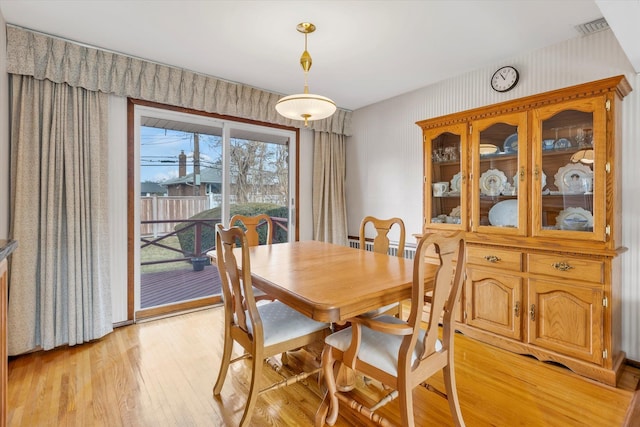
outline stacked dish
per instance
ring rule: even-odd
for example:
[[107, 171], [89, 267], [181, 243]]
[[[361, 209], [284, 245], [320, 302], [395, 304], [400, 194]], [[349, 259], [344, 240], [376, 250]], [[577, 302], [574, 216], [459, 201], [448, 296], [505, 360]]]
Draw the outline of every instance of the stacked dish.
[[593, 215], [588, 211], [580, 207], [569, 207], [559, 213], [556, 219], [557, 227], [562, 230], [583, 231], [587, 231], [593, 228]]

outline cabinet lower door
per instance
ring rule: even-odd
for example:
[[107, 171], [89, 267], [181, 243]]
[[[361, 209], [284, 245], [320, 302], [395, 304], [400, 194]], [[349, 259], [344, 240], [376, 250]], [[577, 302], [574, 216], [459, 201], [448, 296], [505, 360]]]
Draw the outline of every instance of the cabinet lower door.
[[590, 362], [601, 364], [603, 359], [603, 290], [599, 287], [572, 285], [537, 279], [530, 279], [528, 296], [529, 336], [529, 343], [570, 356]]
[[522, 309], [521, 305], [522, 297], [522, 278], [513, 275], [503, 274], [492, 271], [476, 270], [469, 268], [465, 285], [465, 296], [467, 317], [466, 323], [471, 326], [521, 341], [522, 333]]

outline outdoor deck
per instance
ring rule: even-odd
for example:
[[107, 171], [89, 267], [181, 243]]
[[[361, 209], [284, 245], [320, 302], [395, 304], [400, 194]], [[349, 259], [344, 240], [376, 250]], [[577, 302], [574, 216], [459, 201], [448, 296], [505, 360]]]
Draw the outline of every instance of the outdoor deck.
[[142, 309], [220, 294], [221, 292], [221, 284], [217, 268], [213, 265], [206, 265], [202, 271], [195, 271], [189, 266], [188, 268], [164, 272], [146, 273], [141, 275], [141, 307]]

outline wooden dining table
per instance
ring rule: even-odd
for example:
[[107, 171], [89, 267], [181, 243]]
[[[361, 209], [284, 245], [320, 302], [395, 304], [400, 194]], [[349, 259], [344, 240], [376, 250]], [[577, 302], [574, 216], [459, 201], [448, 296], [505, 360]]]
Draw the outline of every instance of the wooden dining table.
[[[301, 241], [249, 247], [251, 276], [253, 286], [313, 319], [324, 322], [343, 324], [353, 317], [384, 306], [411, 298], [414, 260], [318, 241]], [[336, 379], [339, 390], [351, 390], [355, 384], [354, 371], [342, 365]], [[425, 280], [433, 280], [433, 274], [425, 271]], [[216, 253], [212, 251], [207, 254], [215, 259]], [[238, 259], [241, 248], [236, 248]]]
[[341, 323], [358, 315], [411, 297], [413, 261], [409, 259], [366, 251], [330, 243], [315, 241], [302, 241], [250, 247], [250, 266], [253, 285], [257, 288], [313, 319], [325, 322]]

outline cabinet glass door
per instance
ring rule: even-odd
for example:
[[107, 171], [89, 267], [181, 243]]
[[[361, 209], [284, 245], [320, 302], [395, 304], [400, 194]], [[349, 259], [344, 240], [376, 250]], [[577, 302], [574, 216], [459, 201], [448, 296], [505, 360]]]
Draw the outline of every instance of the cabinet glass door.
[[591, 99], [564, 103], [534, 111], [534, 131], [533, 194], [537, 202], [533, 214], [533, 235], [565, 236], [577, 239], [604, 240], [605, 234], [606, 184], [605, 100], [603, 96]]
[[464, 123], [435, 129], [425, 132], [424, 146], [425, 160], [425, 180], [424, 201], [425, 228], [464, 229], [467, 223], [466, 168], [467, 125]]
[[526, 171], [527, 148], [526, 113], [518, 113], [495, 118], [479, 120], [472, 123], [471, 149], [472, 153], [472, 177], [470, 189], [472, 200], [472, 231], [524, 235], [526, 231], [526, 225], [528, 182]]

